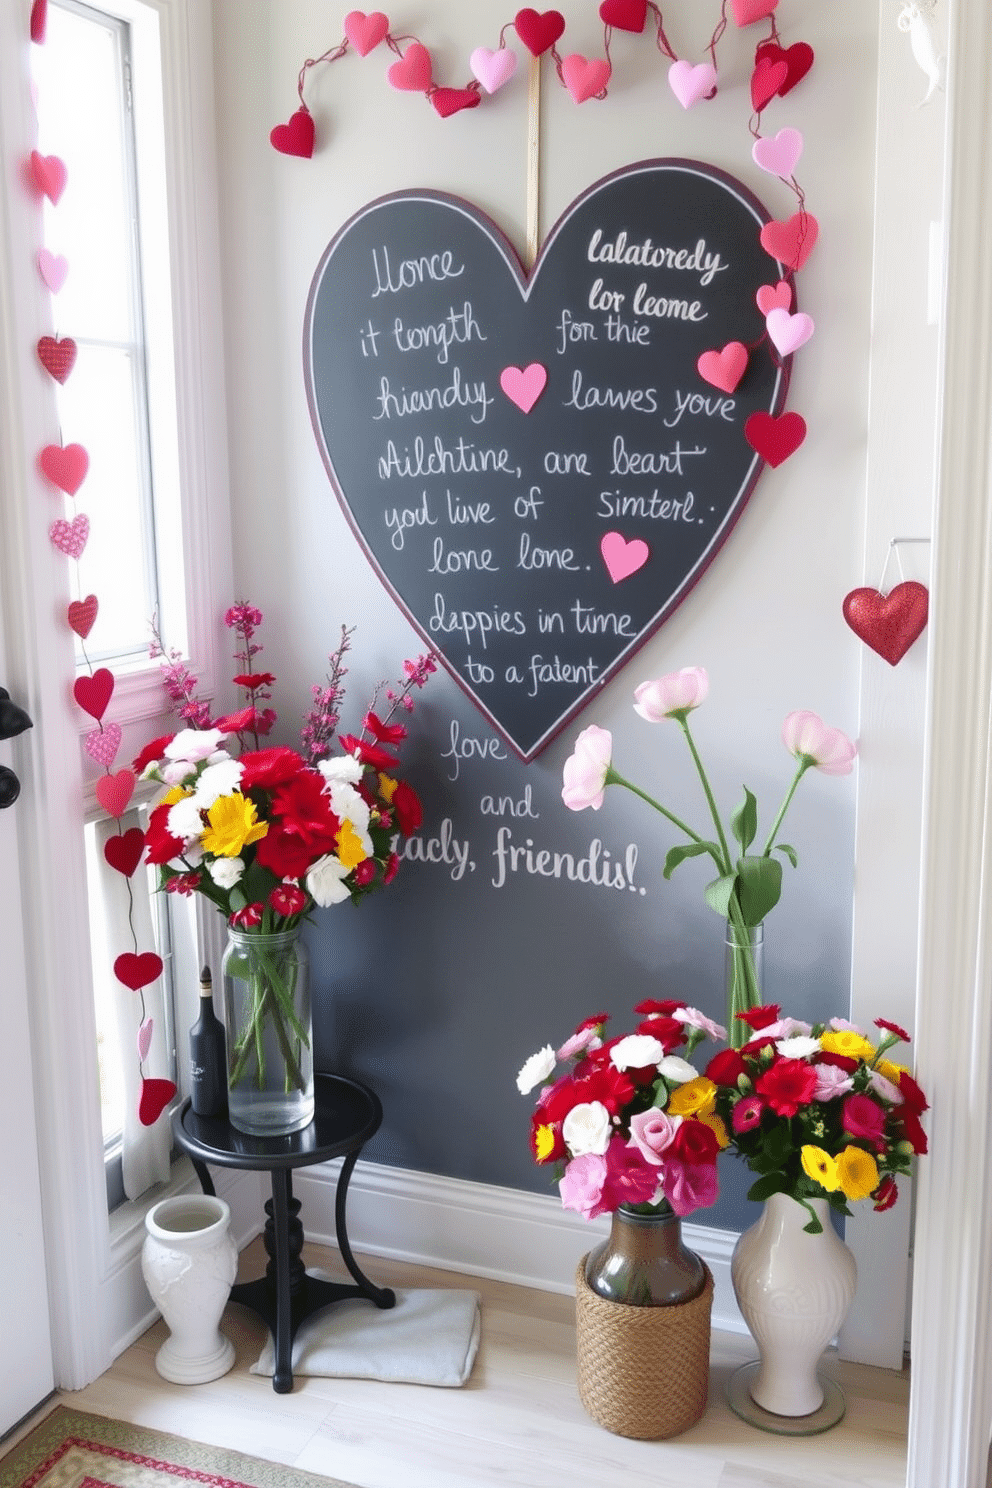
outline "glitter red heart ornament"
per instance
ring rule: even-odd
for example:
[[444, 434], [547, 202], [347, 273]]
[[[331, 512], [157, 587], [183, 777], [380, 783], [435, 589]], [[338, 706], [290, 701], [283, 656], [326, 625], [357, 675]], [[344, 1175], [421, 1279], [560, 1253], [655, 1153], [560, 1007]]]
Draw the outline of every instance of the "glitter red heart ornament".
[[760, 233], [760, 244], [771, 256], [791, 271], [799, 271], [807, 261], [816, 243], [818, 236], [818, 221], [812, 214], [800, 211], [785, 221], [772, 220], [765, 224]]
[[539, 56], [555, 44], [565, 30], [565, 20], [559, 12], [552, 10], [540, 13], [531, 8], [523, 8], [515, 15], [514, 24], [518, 37], [534, 56]]
[[600, 19], [608, 26], [636, 34], [643, 32], [647, 14], [647, 0], [602, 0], [599, 10]]
[[785, 62], [788, 70], [786, 79], [777, 90], [780, 97], [784, 97], [811, 69], [814, 59], [814, 51], [807, 43], [799, 42], [783, 49], [777, 42], [768, 40], [758, 45], [755, 55], [756, 64], [765, 58], [773, 62]]
[[44, 336], [37, 343], [37, 355], [42, 365], [59, 384], [64, 385], [75, 364], [77, 353], [77, 344], [71, 337], [59, 338]]
[[82, 640], [87, 638], [97, 617], [99, 606], [98, 598], [90, 593], [84, 600], [71, 601], [67, 609], [67, 619], [70, 627]]
[[429, 53], [423, 45], [417, 42], [412, 42], [403, 57], [389, 67], [387, 71], [387, 79], [394, 88], [404, 91], [428, 92], [432, 82], [432, 61]]
[[158, 954], [154, 952], [137, 953], [125, 952], [118, 956], [114, 963], [114, 973], [118, 980], [129, 989], [136, 991], [154, 982], [162, 974], [163, 964]]
[[777, 417], [765, 412], [757, 412], [748, 417], [744, 425], [744, 435], [749, 445], [773, 468], [783, 463], [803, 442], [807, 432], [807, 426], [801, 415], [789, 411]]
[[48, 197], [53, 204], [57, 204], [66, 187], [68, 175], [64, 162], [57, 156], [43, 156], [37, 151], [32, 151], [30, 157], [30, 172], [37, 189], [44, 195]]
[[315, 125], [312, 117], [306, 107], [301, 107], [291, 117], [288, 123], [275, 126], [270, 132], [270, 142], [275, 149], [283, 154], [305, 158], [312, 157], [315, 141]]
[[113, 694], [115, 683], [113, 673], [106, 668], [100, 667], [93, 674], [77, 677], [73, 685], [73, 694], [77, 703], [82, 709], [99, 722], [102, 718]]
[[885, 597], [876, 589], [865, 587], [852, 590], [843, 601], [843, 613], [846, 623], [858, 637], [892, 666], [899, 662], [927, 626], [929, 592], [924, 585], [915, 581], [906, 581], [897, 585]]
[[344, 32], [348, 40], [361, 57], [366, 57], [386, 36], [389, 29], [389, 19], [382, 13], [377, 11], [367, 14], [356, 10], [347, 14], [344, 20]]
[[447, 118], [460, 111], [477, 107], [480, 102], [480, 94], [476, 88], [469, 87], [462, 89], [439, 87], [433, 90], [430, 95], [431, 102], [440, 117]]
[[172, 1081], [158, 1079], [143, 1079], [139, 1100], [138, 1113], [140, 1123], [145, 1126], [151, 1126], [156, 1122], [176, 1094], [176, 1087]]
[[95, 785], [95, 793], [100, 804], [109, 815], [119, 819], [127, 809], [134, 790], [136, 778], [131, 769], [124, 769], [113, 775], [105, 775], [98, 778]]
[[78, 444], [64, 446], [51, 444], [43, 449], [39, 458], [39, 465], [44, 475], [56, 486], [70, 496], [74, 496], [86, 477], [89, 466], [89, 457], [84, 447]]
[[784, 61], [773, 62], [764, 57], [756, 65], [751, 77], [750, 88], [752, 106], [756, 112], [760, 113], [786, 80], [788, 75], [788, 67]]
[[104, 845], [104, 856], [110, 866], [127, 878], [132, 876], [140, 863], [144, 849], [144, 834], [140, 828], [134, 827], [122, 834], [109, 836]]

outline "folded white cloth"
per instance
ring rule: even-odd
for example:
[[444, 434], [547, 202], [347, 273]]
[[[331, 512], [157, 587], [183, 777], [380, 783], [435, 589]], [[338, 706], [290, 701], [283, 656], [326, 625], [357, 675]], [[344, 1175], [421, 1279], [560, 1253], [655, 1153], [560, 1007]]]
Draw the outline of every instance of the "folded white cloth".
[[[384, 1311], [365, 1298], [345, 1298], [303, 1321], [293, 1341], [292, 1366], [294, 1374], [330, 1377], [349, 1377], [450, 1387], [462, 1386], [471, 1374], [480, 1339], [480, 1295], [474, 1291], [437, 1289], [395, 1289], [396, 1305]], [[250, 1372], [271, 1376], [274, 1368], [274, 1350], [271, 1335]]]

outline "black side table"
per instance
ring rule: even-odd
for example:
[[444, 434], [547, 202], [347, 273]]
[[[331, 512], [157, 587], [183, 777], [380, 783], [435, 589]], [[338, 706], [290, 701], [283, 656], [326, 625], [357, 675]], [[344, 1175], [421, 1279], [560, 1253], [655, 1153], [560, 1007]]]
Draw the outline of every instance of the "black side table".
[[[348, 1241], [345, 1217], [348, 1184], [360, 1151], [382, 1122], [382, 1108], [378, 1097], [365, 1086], [339, 1075], [316, 1074], [314, 1120], [303, 1130], [286, 1136], [262, 1138], [241, 1133], [232, 1127], [226, 1116], [208, 1119], [194, 1114], [188, 1099], [173, 1117], [173, 1133], [177, 1146], [190, 1155], [204, 1193], [216, 1192], [206, 1164], [246, 1170], [267, 1170], [271, 1173], [272, 1199], [266, 1202], [265, 1248], [269, 1259], [264, 1278], [233, 1286], [229, 1299], [255, 1311], [272, 1331], [274, 1343], [273, 1390], [285, 1394], [293, 1389], [291, 1355], [293, 1338], [304, 1319], [333, 1302], [348, 1297], [365, 1297], [384, 1310], [395, 1306], [394, 1291], [374, 1286], [357, 1266]], [[292, 1196], [291, 1170], [344, 1156], [335, 1194], [335, 1223], [337, 1243], [354, 1285], [326, 1281], [308, 1274], [302, 1260], [303, 1228], [299, 1218], [300, 1202]]]

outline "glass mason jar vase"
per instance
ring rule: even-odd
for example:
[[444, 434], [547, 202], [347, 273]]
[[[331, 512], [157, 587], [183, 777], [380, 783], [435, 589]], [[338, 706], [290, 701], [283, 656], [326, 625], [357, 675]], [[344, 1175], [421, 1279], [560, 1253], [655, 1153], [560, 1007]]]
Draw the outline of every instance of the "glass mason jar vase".
[[612, 1215], [611, 1232], [609, 1238], [590, 1253], [586, 1261], [585, 1278], [591, 1290], [603, 1298], [637, 1307], [667, 1307], [690, 1301], [703, 1291], [706, 1275], [702, 1260], [683, 1245], [680, 1219], [665, 1202], [655, 1210], [641, 1211], [621, 1205]]
[[753, 926], [738, 926], [729, 918], [726, 923], [725, 953], [726, 1020], [729, 1042], [733, 1048], [741, 1048], [751, 1038], [751, 1029], [737, 1018], [737, 1014], [763, 1004], [764, 950], [764, 923]]
[[229, 929], [222, 967], [227, 1058], [228, 1112], [231, 1124], [242, 1133], [260, 1136], [284, 1135], [304, 1128], [314, 1115], [313, 1045], [308, 954], [298, 928], [270, 934]]

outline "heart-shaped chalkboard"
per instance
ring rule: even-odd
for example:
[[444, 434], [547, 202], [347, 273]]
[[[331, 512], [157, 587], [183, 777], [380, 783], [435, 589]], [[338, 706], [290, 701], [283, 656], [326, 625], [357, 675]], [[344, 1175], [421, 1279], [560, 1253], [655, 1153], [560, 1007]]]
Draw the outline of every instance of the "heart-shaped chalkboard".
[[[383, 582], [473, 701], [522, 759], [531, 759], [677, 607], [716, 555], [748, 500], [764, 462], [743, 434], [751, 415], [778, 416], [784, 403], [789, 373], [768, 344], [756, 292], [792, 277], [758, 240], [769, 215], [746, 187], [711, 167], [679, 159], [631, 165], [591, 187], [560, 218], [529, 277], [498, 227], [464, 200], [422, 191], [396, 193], [365, 206], [333, 239], [316, 270], [306, 313], [304, 357], [308, 397], [319, 448], [348, 519]], [[701, 378], [698, 359], [733, 342], [752, 348], [742, 379], [729, 394]]]

